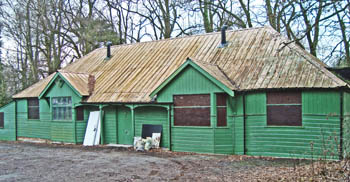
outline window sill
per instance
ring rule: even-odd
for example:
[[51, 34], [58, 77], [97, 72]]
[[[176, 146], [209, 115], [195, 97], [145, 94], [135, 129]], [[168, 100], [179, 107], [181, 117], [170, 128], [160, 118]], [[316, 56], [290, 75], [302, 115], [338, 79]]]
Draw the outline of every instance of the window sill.
[[185, 128], [200, 129], [212, 129], [212, 127], [208, 126], [172, 126], [172, 128]]
[[61, 122], [70, 123], [74, 121], [70, 120], [51, 120], [51, 122]]
[[227, 126], [219, 126], [215, 127], [215, 129], [229, 129], [229, 127]]
[[305, 129], [305, 127], [301, 126], [266, 126], [263, 128], [286, 128], [301, 129]]

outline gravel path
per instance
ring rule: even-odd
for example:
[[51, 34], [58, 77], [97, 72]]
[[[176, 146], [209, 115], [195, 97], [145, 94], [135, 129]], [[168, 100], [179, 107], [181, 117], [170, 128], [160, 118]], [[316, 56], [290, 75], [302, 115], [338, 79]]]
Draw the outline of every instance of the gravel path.
[[260, 166], [274, 166], [279, 165], [286, 166], [290, 165], [290, 160], [278, 159], [269, 160], [247, 157], [242, 159], [243, 156], [207, 155], [170, 152], [136, 152], [130, 149], [110, 147], [85, 147], [78, 145], [32, 144], [34, 143], [12, 142], [0, 142], [0, 181], [101, 181], [203, 181], [244, 181], [251, 180], [250, 173], [259, 169]]

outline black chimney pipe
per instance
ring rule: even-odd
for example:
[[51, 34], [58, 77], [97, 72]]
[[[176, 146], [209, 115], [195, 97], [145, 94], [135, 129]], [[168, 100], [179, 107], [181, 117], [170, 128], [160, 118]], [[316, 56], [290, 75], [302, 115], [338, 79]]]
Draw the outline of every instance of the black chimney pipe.
[[107, 47], [107, 58], [111, 58], [111, 48], [112, 42], [109, 41], [106, 43]]
[[228, 27], [227, 25], [223, 25], [221, 31], [221, 47], [223, 47], [227, 44], [226, 37], [226, 31]]

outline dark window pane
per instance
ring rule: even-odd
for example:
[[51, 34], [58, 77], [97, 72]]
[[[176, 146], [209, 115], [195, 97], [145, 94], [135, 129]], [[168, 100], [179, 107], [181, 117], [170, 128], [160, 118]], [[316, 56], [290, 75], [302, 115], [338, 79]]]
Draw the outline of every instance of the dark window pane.
[[210, 106], [210, 95], [208, 94], [199, 94], [195, 95], [175, 95], [174, 98], [174, 105], [177, 106]]
[[224, 108], [217, 108], [217, 126], [227, 126], [226, 107], [222, 107]]
[[179, 126], [210, 126], [210, 109], [209, 107], [207, 108], [175, 108], [174, 111], [174, 125]]
[[52, 118], [53, 120], [57, 120], [57, 108], [54, 107], [52, 110], [52, 114], [53, 114]]
[[2, 112], [0, 112], [0, 128], [4, 128], [4, 113]]
[[227, 94], [223, 93], [219, 93], [221, 94], [216, 94], [216, 98], [217, 106], [226, 106], [226, 102]]
[[284, 105], [286, 106], [267, 106], [267, 123], [268, 125], [285, 126], [301, 126], [302, 124], [301, 109], [301, 105], [294, 106], [288, 105]]
[[39, 119], [39, 107], [29, 107], [28, 110], [28, 119]]
[[80, 107], [76, 108], [76, 120], [79, 121], [83, 121], [84, 119], [84, 108], [83, 107]]
[[270, 92], [268, 93], [267, 94], [267, 104], [301, 104], [301, 92]]
[[39, 111], [39, 99], [29, 99], [27, 100], [28, 106], [28, 119], [38, 119], [40, 118]]
[[39, 106], [39, 100], [37, 99], [28, 99], [28, 106]]
[[216, 102], [217, 108], [216, 106], [217, 116], [217, 126], [227, 126], [227, 119], [226, 115], [227, 109], [226, 104], [227, 94], [223, 93], [219, 93], [221, 94], [216, 94]]
[[72, 118], [72, 108], [71, 107], [67, 107], [67, 120], [71, 120]]

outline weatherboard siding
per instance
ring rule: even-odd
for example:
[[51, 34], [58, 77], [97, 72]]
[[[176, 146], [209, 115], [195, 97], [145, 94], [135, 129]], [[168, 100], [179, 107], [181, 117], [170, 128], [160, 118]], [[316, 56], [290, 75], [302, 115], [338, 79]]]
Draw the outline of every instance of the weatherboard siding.
[[166, 108], [150, 106], [141, 106], [143, 107], [139, 107], [135, 108], [135, 136], [141, 136], [142, 134], [142, 126], [143, 124], [162, 125], [161, 141], [160, 146], [163, 147], [167, 148], [169, 147], [168, 136], [169, 138], [168, 112]]
[[[232, 127], [234, 118], [232, 116], [233, 111], [231, 107], [228, 107], [227, 114], [227, 127], [216, 127], [216, 113], [215, 109], [211, 109], [211, 126], [207, 127], [195, 126], [174, 126], [174, 114], [171, 110], [171, 150], [178, 151], [208, 153], [233, 154], [233, 143], [234, 137], [232, 133]], [[157, 94], [157, 102], [173, 102], [173, 95], [192, 94], [210, 94], [221, 93], [225, 92], [197, 70], [191, 67], [187, 67], [180, 73]], [[215, 97], [211, 97], [211, 107], [214, 108], [216, 104]], [[228, 105], [232, 104], [234, 100], [230, 100]], [[164, 117], [166, 113], [166, 110], [164, 110]]]
[[117, 108], [115, 107], [110, 107], [103, 108], [104, 112], [103, 130], [104, 136], [104, 143], [107, 144], [116, 144], [117, 142], [117, 114], [116, 116]]
[[235, 95], [235, 97], [231, 99], [230, 106], [233, 109], [232, 118], [233, 147], [233, 150], [234, 154], [244, 155], [244, 120], [243, 113], [244, 115], [243, 108], [243, 96], [241, 95]]
[[[214, 131], [214, 153], [223, 154], [234, 154], [234, 145], [235, 141], [234, 128], [234, 120], [233, 116], [234, 110], [233, 105], [234, 107], [234, 102], [233, 98], [228, 96], [227, 99], [227, 126], [225, 127], [216, 127]], [[216, 123], [216, 119], [214, 116], [214, 123]]]
[[51, 124], [51, 139], [52, 141], [70, 143], [75, 143], [74, 130], [74, 123], [71, 121], [52, 121]]
[[51, 115], [47, 105], [48, 105], [44, 99], [39, 100], [39, 107], [40, 105], [39, 111], [40, 119], [28, 119], [27, 100], [28, 99], [18, 99], [20, 100], [16, 100], [17, 104], [17, 133], [18, 137], [36, 138], [45, 139], [51, 139]]
[[343, 95], [343, 132], [343, 146], [344, 154], [347, 158], [348, 157], [350, 156], [350, 92], [344, 92]]
[[[266, 97], [265, 93], [250, 93], [245, 96], [246, 102], [245, 140], [246, 146], [246, 154], [250, 155], [263, 156], [290, 157], [308, 158], [317, 157], [338, 158], [337, 148], [339, 144], [340, 128], [340, 96], [339, 92], [323, 91], [306, 91], [302, 93], [302, 126], [267, 126], [266, 121]], [[328, 151], [327, 154], [323, 152]]]
[[73, 113], [72, 120], [64, 121], [52, 121], [51, 104], [51, 97], [72, 97], [72, 108], [73, 110], [74, 104], [79, 103], [81, 99], [65, 82], [60, 88], [57, 84], [53, 84], [45, 94], [42, 99], [39, 100], [39, 111], [40, 119], [28, 119], [27, 99], [17, 99], [17, 133], [18, 137], [38, 138], [51, 140], [56, 142], [77, 143], [81, 143], [83, 139], [83, 135], [85, 134], [86, 122], [74, 122], [75, 118]]
[[87, 122], [85, 121], [77, 121], [76, 124], [76, 142], [79, 144], [83, 143], [85, 135], [86, 128], [87, 126]]
[[211, 82], [210, 80], [205, 77], [198, 71], [191, 67], [187, 67], [172, 81], [157, 95], [157, 101], [160, 102], [173, 102], [173, 95], [188, 94], [207, 94], [213, 92], [223, 92], [223, 90], [218, 87]]
[[199, 152], [197, 153], [214, 153], [214, 132], [213, 128], [205, 127], [172, 127], [171, 138], [171, 149], [174, 151]]
[[15, 110], [16, 112], [16, 104], [14, 101], [0, 108], [0, 112], [3, 112], [4, 114], [4, 128], [0, 128], [0, 139], [3, 140], [12, 141], [16, 140], [16, 126], [15, 122], [16, 116]]

